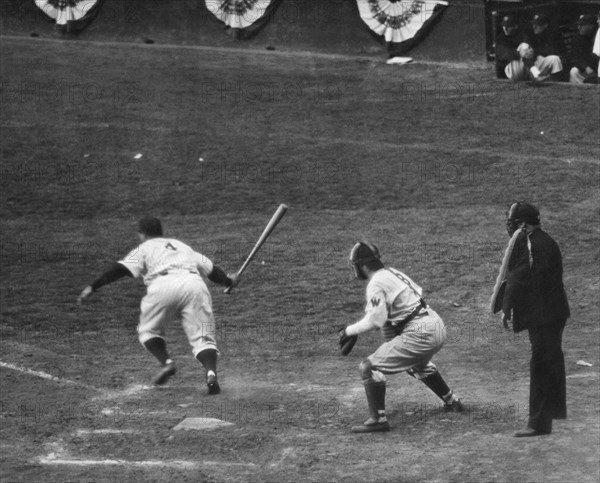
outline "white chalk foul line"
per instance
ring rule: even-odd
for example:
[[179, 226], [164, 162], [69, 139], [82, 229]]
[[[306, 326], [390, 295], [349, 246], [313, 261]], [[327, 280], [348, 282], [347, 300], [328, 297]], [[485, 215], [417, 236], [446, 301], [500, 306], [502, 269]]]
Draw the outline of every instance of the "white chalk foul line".
[[[167, 50], [196, 51], [222, 54], [251, 55], [292, 58], [297, 57], [350, 61], [369, 61], [383, 64], [380, 54], [366, 55], [339, 54], [298, 50], [282, 50], [268, 51], [255, 48], [243, 48], [196, 45], [174, 44], [165, 43], [143, 44], [138, 42], [124, 41], [108, 41], [78, 40], [76, 45], [89, 45], [105, 47], [140, 48], [148, 50]], [[460, 69], [471, 69], [475, 67], [486, 69], [486, 61], [454, 62], [417, 59], [412, 64], [434, 65], [445, 66]], [[0, 35], [0, 39], [7, 41], [33, 43], [45, 43], [66, 44], [71, 42], [70, 40], [39, 37], [35, 38], [15, 35]]]
[[157, 388], [154, 386], [139, 384], [133, 384], [123, 389], [117, 390], [107, 390], [103, 389], [101, 394], [91, 399], [94, 400], [117, 399], [121, 398], [134, 396], [142, 392], [155, 389]]
[[107, 428], [105, 429], [77, 429], [73, 434], [76, 436], [100, 435], [123, 434], [138, 434], [142, 432], [132, 429], [121, 429]]
[[133, 396], [144, 391], [155, 389], [154, 386], [135, 384], [120, 390], [109, 390], [96, 387], [91, 385], [68, 379], [58, 377], [42, 371], [38, 371], [23, 367], [13, 364], [0, 361], [0, 366], [26, 374], [59, 383], [61, 383], [84, 388], [101, 393], [101, 394], [92, 400], [105, 399], [114, 399]]
[[137, 467], [169, 467], [187, 469], [193, 469], [204, 466], [237, 466], [254, 467], [255, 463], [226, 462], [224, 461], [200, 461], [178, 460], [148, 460], [136, 461], [113, 459], [77, 459], [59, 458], [52, 455], [41, 457], [36, 461], [40, 464], [52, 465], [89, 466], [114, 466]]
[[83, 383], [64, 378], [57, 377], [42, 371], [36, 371], [31, 369], [0, 361], [0, 367], [4, 367], [13, 370], [26, 374], [44, 379], [56, 382], [80, 387], [96, 391], [102, 391], [102, 390], [93, 386]]
[[188, 469], [196, 468], [199, 465], [195, 462], [183, 460], [177, 460], [165, 461], [155, 460], [137, 461], [117, 460], [107, 459], [103, 460], [85, 459], [81, 460], [77, 459], [68, 459], [56, 458], [51, 455], [46, 457], [40, 457], [37, 462], [41, 464], [52, 465], [88, 466], [118, 466], [141, 467], [155, 467], [159, 466], [164, 467], [174, 467]]
[[194, 469], [203, 466], [239, 466], [252, 467], [257, 465], [250, 462], [203, 461], [177, 460], [140, 460], [136, 461], [119, 459], [83, 459], [73, 458], [66, 449], [63, 439], [43, 445], [49, 453], [45, 456], [40, 456], [33, 460], [34, 463], [46, 465], [87, 466], [116, 466], [149, 468], [158, 466], [188, 469]]

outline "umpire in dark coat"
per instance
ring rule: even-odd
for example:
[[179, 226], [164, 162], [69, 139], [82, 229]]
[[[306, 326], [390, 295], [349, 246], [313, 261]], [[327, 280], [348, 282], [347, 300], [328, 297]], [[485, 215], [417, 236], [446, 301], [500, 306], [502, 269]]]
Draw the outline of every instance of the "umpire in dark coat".
[[502, 306], [505, 321], [512, 320], [514, 332], [528, 330], [531, 345], [529, 417], [527, 430], [516, 432], [515, 437], [535, 436], [552, 433], [552, 419], [565, 419], [567, 414], [566, 407], [566, 381], [564, 357], [561, 346], [563, 330], [570, 312], [562, 278], [563, 272], [561, 252], [555, 241], [541, 229], [539, 211], [534, 206], [524, 203], [514, 203], [508, 212], [507, 229], [511, 238], [512, 250], [505, 255], [506, 269], [505, 284]]

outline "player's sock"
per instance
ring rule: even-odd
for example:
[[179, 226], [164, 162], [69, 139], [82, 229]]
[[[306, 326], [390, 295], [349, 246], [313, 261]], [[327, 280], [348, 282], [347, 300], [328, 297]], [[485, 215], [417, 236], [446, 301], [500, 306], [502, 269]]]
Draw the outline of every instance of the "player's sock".
[[196, 359], [203, 365], [207, 372], [212, 370], [216, 375], [217, 357], [217, 351], [214, 349], [206, 349], [196, 354]]
[[[436, 373], [431, 374], [423, 379], [421, 381], [441, 399], [445, 402], [451, 402], [452, 392], [444, 380], [439, 372], [434, 372]], [[450, 401], [447, 401], [446, 398], [450, 398]]]
[[150, 353], [159, 361], [161, 365], [165, 365], [170, 358], [170, 357], [166, 349], [166, 344], [165, 340], [160, 337], [153, 337], [145, 342], [143, 344]]
[[442, 398], [445, 403], [445, 404], [449, 405], [456, 401], [458, 401], [458, 399], [453, 393], [451, 389], [450, 392], [442, 397]]

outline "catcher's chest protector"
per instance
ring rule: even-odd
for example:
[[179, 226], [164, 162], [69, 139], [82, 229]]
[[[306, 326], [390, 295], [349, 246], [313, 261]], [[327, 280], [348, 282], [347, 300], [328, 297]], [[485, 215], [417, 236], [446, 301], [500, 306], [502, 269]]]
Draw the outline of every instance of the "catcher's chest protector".
[[399, 331], [397, 326], [392, 325], [391, 321], [386, 321], [381, 330], [382, 335], [384, 339], [386, 342], [391, 340], [401, 333]]

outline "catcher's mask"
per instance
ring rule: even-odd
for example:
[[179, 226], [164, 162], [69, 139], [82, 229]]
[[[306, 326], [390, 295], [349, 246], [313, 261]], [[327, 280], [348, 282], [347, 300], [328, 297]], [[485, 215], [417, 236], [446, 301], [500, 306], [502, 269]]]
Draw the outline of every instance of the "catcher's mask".
[[534, 206], [530, 204], [522, 202], [517, 202], [512, 204], [506, 214], [507, 218], [506, 227], [509, 236], [512, 236], [517, 229], [524, 223], [535, 226], [540, 224], [540, 214], [538, 209]]
[[374, 245], [366, 241], [360, 241], [355, 244], [351, 250], [349, 258], [349, 264], [352, 268], [356, 277], [361, 280], [365, 280], [368, 278], [362, 266], [366, 264], [380, 259], [380, 254], [378, 248]]

